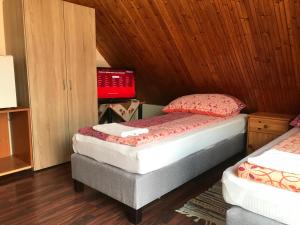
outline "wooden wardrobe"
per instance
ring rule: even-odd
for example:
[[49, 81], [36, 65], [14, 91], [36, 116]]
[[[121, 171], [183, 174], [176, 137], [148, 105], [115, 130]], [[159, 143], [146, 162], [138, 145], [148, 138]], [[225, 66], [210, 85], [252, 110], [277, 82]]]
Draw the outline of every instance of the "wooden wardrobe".
[[6, 43], [7, 53], [13, 55], [15, 59], [15, 66], [18, 106], [29, 106], [31, 110], [31, 118], [33, 153], [34, 169], [37, 170], [60, 164], [69, 161], [72, 150], [72, 136], [80, 127], [89, 126], [97, 123], [97, 97], [96, 66], [95, 13], [94, 9], [58, 0], [4, 0], [4, 11]]

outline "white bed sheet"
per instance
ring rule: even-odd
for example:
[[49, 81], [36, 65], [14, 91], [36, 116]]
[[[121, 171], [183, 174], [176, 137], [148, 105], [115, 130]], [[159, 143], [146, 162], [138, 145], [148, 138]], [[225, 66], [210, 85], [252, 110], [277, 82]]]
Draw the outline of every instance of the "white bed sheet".
[[223, 194], [225, 201], [233, 205], [236, 205], [253, 212], [286, 224], [295, 225], [300, 225], [300, 216], [299, 210], [300, 208], [300, 193], [285, 190], [268, 185], [250, 181], [246, 179], [240, 178], [236, 175], [237, 167], [249, 157], [258, 155], [274, 146], [299, 130], [300, 128], [294, 128], [261, 148], [231, 167], [230, 167], [224, 171], [222, 179], [223, 187]]
[[208, 126], [204, 128], [199, 128], [181, 135], [163, 139], [155, 142], [135, 147], [121, 144], [104, 141], [93, 137], [76, 134], [73, 137], [73, 148], [74, 152], [87, 156], [101, 162], [103, 162], [133, 173], [144, 174], [162, 168], [198, 151], [208, 148], [221, 141], [232, 137], [241, 133], [245, 133], [246, 121], [247, 115], [241, 113], [240, 115], [219, 123]]

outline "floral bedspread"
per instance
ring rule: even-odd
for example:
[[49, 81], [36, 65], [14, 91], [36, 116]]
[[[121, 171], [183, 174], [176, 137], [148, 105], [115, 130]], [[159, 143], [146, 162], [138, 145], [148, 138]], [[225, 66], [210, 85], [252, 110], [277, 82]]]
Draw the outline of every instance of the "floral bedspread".
[[300, 130], [294, 134], [273, 147], [274, 149], [282, 151], [291, 153], [300, 154]]
[[289, 173], [258, 166], [247, 162], [243, 162], [238, 168], [237, 174], [239, 177], [265, 184], [270, 185], [275, 187], [292, 191], [296, 192], [300, 192], [300, 174]]
[[[255, 165], [248, 162], [244, 162], [238, 167], [237, 174], [239, 177], [247, 179], [280, 188], [296, 192], [300, 192], [300, 174], [288, 173], [283, 171], [279, 171]], [[294, 134], [273, 147], [273, 148], [277, 150], [296, 154], [300, 154], [300, 130]]]
[[227, 119], [231, 117], [217, 117], [197, 114], [187, 113], [170, 113], [165, 115], [139, 120], [132, 121], [121, 123], [124, 125], [134, 127], [145, 128], [149, 128], [149, 133], [137, 136], [126, 137], [126, 138], [110, 135], [97, 131], [90, 127], [83, 128], [79, 130], [80, 134], [94, 137], [110, 142], [133, 146], [136, 146], [149, 143], [169, 137], [185, 133], [194, 130], [194, 129], [204, 127]]

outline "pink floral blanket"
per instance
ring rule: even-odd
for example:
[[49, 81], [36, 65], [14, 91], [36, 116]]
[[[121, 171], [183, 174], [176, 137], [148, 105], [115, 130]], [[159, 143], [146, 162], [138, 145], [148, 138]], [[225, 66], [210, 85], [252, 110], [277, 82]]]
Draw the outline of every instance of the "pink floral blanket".
[[287, 152], [296, 154], [300, 154], [300, 129], [292, 135], [291, 136], [273, 147], [274, 149]]
[[169, 137], [174, 136], [188, 132], [194, 129], [203, 127], [228, 119], [229, 117], [225, 118], [188, 113], [170, 113], [165, 115], [139, 120], [132, 121], [121, 123], [124, 125], [134, 127], [145, 128], [149, 128], [149, 133], [137, 136], [126, 137], [126, 138], [110, 135], [97, 131], [90, 127], [83, 128], [79, 130], [79, 133], [83, 135], [95, 137], [99, 139], [111, 142], [132, 146], [136, 146], [149, 143]]

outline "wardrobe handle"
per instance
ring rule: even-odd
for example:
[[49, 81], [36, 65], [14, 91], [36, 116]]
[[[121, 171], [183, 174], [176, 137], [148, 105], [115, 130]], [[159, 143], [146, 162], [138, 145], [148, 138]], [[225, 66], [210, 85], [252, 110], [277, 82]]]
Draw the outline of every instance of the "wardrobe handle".
[[70, 79], [69, 82], [69, 89], [72, 90], [72, 83]]
[[66, 88], [66, 83], [64, 78], [63, 80], [63, 90], [67, 89]]

